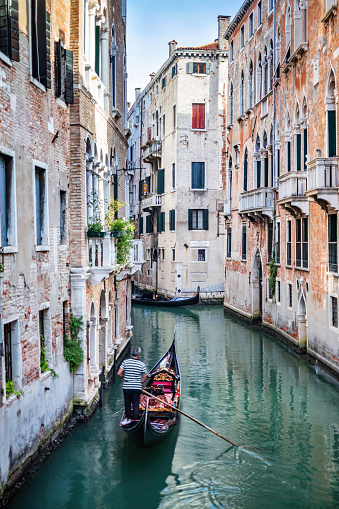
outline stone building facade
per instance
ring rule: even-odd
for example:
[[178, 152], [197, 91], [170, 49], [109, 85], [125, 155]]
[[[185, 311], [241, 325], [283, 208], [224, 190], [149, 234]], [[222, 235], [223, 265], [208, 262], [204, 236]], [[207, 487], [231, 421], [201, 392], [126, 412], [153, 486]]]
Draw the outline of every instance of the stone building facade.
[[139, 217], [139, 237], [144, 239], [145, 263], [137, 276], [138, 285], [167, 295], [193, 294], [199, 285], [202, 298], [222, 298], [223, 294], [223, 222], [218, 216], [218, 203], [222, 197], [221, 167], [222, 163], [223, 129], [225, 110], [225, 84], [227, 80], [227, 42], [223, 37], [230, 19], [221, 15], [218, 19], [219, 25], [219, 38], [211, 44], [195, 48], [178, 48], [175, 41], [169, 42], [169, 57], [157, 73], [151, 75], [151, 81], [137, 97], [130, 113], [131, 129], [135, 126], [135, 132], [129, 140], [135, 162], [140, 168], [138, 188], [140, 204]]
[[[72, 413], [74, 406], [84, 412], [91, 411], [98, 399], [99, 371], [104, 367], [108, 378], [114, 362], [131, 337], [130, 311], [131, 263], [121, 266], [116, 263], [116, 239], [104, 232], [101, 238], [88, 238], [86, 231], [93, 209], [88, 198], [93, 185], [98, 194], [99, 214], [102, 220], [111, 197], [124, 201], [125, 186], [121, 183], [127, 158], [126, 117], [126, 2], [65, 0], [59, 1], [5, 0], [0, 11], [1, 34], [0, 42], [0, 258], [0, 493], [14, 482], [39, 449], [52, 437]], [[80, 337], [84, 358], [83, 364], [72, 374], [63, 354], [65, 336], [68, 332], [70, 313], [85, 322]]]
[[[229, 99], [227, 147], [228, 164], [224, 179], [226, 184], [224, 212], [226, 224], [225, 289], [225, 307], [251, 319], [258, 319], [333, 370], [339, 372], [337, 260], [338, 168], [337, 92], [338, 66], [338, 26], [335, 1], [282, 2], [247, 0], [231, 22], [226, 34], [230, 47], [228, 94]], [[277, 271], [275, 277], [273, 264]]]

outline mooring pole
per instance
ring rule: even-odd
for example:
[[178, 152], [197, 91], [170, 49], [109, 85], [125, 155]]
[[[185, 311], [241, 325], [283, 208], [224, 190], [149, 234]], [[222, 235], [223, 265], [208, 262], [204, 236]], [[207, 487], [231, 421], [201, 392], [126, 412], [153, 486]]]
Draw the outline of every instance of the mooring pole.
[[99, 399], [99, 407], [102, 407], [102, 403], [103, 389], [104, 380], [105, 366], [102, 366], [102, 370], [100, 376], [101, 386], [100, 384]]
[[114, 355], [113, 368], [113, 376], [112, 378], [114, 384], [116, 380], [116, 351], [117, 351], [115, 347], [114, 351]]

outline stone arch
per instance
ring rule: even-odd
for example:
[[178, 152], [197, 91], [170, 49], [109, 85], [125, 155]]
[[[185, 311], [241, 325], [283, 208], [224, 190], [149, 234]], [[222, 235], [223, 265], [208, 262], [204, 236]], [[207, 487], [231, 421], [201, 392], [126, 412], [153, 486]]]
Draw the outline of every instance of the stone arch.
[[298, 100], [297, 99], [295, 103], [294, 114], [294, 123], [295, 125], [299, 125], [300, 121], [300, 108]]
[[251, 59], [249, 67], [249, 77], [248, 75], [249, 83], [249, 98], [248, 96], [249, 103], [249, 107], [252, 108], [253, 107], [253, 103], [254, 85], [254, 77], [253, 62]]
[[255, 148], [255, 152], [259, 152], [260, 148], [260, 139], [259, 134], [257, 134]]
[[97, 145], [98, 144], [94, 143], [94, 157], [97, 162], [98, 159], [98, 154]]
[[254, 253], [252, 267], [252, 277], [251, 281], [252, 291], [252, 317], [260, 320], [262, 319], [263, 303], [263, 280], [262, 259], [259, 247], [257, 246]]
[[267, 134], [266, 130], [264, 130], [263, 137], [263, 141], [262, 145], [265, 150], [267, 146]]
[[326, 89], [325, 106], [326, 110], [327, 130], [326, 128], [327, 136], [327, 157], [332, 157], [337, 155], [337, 122], [336, 103], [338, 98], [337, 91], [336, 76], [332, 65], [331, 64], [328, 76]]
[[300, 296], [298, 302], [298, 311], [297, 315], [298, 329], [298, 342], [300, 348], [305, 349], [307, 345], [307, 310], [306, 299], [303, 291], [300, 287]]

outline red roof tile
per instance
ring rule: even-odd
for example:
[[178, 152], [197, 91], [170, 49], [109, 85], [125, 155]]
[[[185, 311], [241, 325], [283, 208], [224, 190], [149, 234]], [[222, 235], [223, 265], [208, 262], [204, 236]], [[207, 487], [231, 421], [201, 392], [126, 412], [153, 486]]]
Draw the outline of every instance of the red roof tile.
[[217, 40], [212, 43], [207, 44], [202, 46], [196, 47], [180, 47], [177, 49], [182, 50], [214, 50], [218, 49], [218, 42]]

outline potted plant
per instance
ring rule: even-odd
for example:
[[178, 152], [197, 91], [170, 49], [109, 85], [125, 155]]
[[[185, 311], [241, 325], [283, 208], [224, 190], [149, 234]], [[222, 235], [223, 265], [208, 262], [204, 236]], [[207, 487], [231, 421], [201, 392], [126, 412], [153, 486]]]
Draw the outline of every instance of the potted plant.
[[93, 215], [89, 217], [87, 227], [87, 237], [104, 237], [105, 233], [104, 229], [104, 225], [101, 219], [100, 210], [100, 204], [97, 193], [93, 190], [91, 198], [88, 202], [88, 204], [93, 210]]
[[120, 237], [117, 240], [117, 263], [121, 265], [126, 265], [129, 259], [129, 256], [131, 244], [134, 237], [135, 226], [132, 221], [124, 218], [119, 218], [115, 220], [116, 224], [116, 228], [119, 228], [121, 233]]
[[124, 202], [120, 202], [116, 200], [111, 200], [107, 208], [107, 212], [105, 215], [105, 220], [107, 231], [110, 231], [112, 237], [121, 237], [124, 226], [120, 221], [121, 220], [115, 216], [117, 216], [117, 212], [120, 207], [124, 205]]

